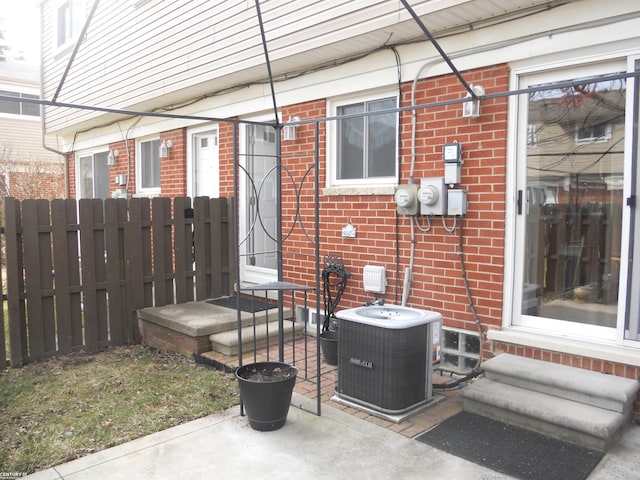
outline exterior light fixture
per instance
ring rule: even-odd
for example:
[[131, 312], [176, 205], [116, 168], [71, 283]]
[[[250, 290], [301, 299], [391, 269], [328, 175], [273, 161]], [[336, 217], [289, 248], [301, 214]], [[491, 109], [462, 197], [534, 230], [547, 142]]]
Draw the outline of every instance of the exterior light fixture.
[[116, 164], [118, 155], [119, 155], [119, 151], [117, 149], [115, 150], [110, 150], [107, 157], [107, 165], [111, 166]]
[[170, 140], [163, 140], [159, 148], [159, 157], [162, 158], [167, 158], [169, 155], [169, 150], [172, 146], [172, 141]]
[[[477, 98], [473, 99], [471, 93], [468, 92], [465, 98], [471, 99], [462, 103], [462, 114], [463, 118], [476, 118], [480, 116], [480, 100]], [[471, 84], [470, 86], [473, 91], [475, 95], [479, 97], [485, 95], [485, 90], [483, 86], [475, 85]]]
[[297, 126], [293, 123], [300, 122], [300, 118], [297, 116], [295, 117], [290, 117], [287, 123], [283, 128], [283, 140], [287, 141], [291, 141], [296, 140], [297, 134]]

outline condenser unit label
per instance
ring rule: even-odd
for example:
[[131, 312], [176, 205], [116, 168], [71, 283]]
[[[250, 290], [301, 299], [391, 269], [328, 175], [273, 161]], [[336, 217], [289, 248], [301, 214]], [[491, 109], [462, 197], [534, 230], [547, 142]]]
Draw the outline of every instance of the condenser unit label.
[[369, 369], [374, 369], [373, 362], [356, 358], [352, 357], [351, 357], [349, 362], [352, 364], [363, 367]]

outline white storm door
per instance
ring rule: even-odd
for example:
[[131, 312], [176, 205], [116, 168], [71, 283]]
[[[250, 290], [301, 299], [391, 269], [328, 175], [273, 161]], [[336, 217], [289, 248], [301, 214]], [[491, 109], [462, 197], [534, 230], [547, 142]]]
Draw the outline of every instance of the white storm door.
[[244, 130], [244, 139], [241, 143], [245, 154], [241, 156], [242, 167], [240, 187], [241, 186], [240, 198], [242, 203], [240, 216], [241, 224], [241, 269], [242, 281], [257, 283], [271, 282], [277, 279], [277, 214], [278, 210], [277, 199], [277, 161], [276, 130], [270, 126], [256, 125], [245, 125]]
[[214, 198], [219, 197], [219, 168], [218, 135], [217, 130], [211, 130], [192, 134], [193, 162], [193, 196], [206, 196]]

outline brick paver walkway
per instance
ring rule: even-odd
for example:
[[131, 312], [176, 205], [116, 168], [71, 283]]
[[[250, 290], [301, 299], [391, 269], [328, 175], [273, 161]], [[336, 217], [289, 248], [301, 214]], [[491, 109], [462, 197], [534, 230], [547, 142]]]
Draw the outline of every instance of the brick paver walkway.
[[[321, 355], [320, 360], [320, 390], [321, 404], [325, 404], [377, 425], [401, 434], [409, 438], [413, 438], [429, 429], [462, 410], [462, 401], [457, 388], [444, 391], [440, 389], [434, 389], [434, 396], [438, 397], [439, 401], [434, 402], [401, 422], [397, 423], [387, 420], [350, 406], [331, 400], [335, 392], [337, 377], [337, 367], [326, 364]], [[311, 399], [317, 399], [318, 384], [316, 346], [316, 338], [311, 336], [300, 338], [284, 345], [284, 361], [294, 365], [299, 369], [298, 380], [295, 387], [295, 392]], [[278, 348], [275, 344], [268, 349], [259, 350], [255, 355], [252, 351], [243, 356], [243, 364], [259, 361], [278, 361]], [[218, 363], [234, 368], [239, 365], [239, 356], [227, 356], [213, 352], [206, 352], [203, 356]], [[434, 374], [434, 383], [446, 383], [447, 379]]]

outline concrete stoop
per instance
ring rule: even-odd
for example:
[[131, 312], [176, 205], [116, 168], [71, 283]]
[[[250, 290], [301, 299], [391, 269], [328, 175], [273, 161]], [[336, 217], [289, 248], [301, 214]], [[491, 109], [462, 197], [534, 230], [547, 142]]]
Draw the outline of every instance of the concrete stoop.
[[639, 381], [509, 354], [501, 354], [483, 363], [485, 377], [461, 390], [464, 410], [486, 416], [538, 432], [562, 440], [600, 450], [606, 450], [621, 434], [631, 420], [633, 405], [640, 386]]
[[[195, 353], [199, 354], [213, 350], [228, 355], [237, 353], [237, 313], [235, 309], [215, 305], [202, 301], [180, 304], [145, 308], [137, 311], [138, 325], [144, 342], [157, 348], [177, 352], [189, 356]], [[241, 312], [241, 323], [243, 330], [243, 351], [252, 351], [254, 347], [260, 348], [266, 344], [267, 329], [270, 341], [277, 342], [278, 308], [268, 310], [254, 313]], [[291, 309], [284, 308], [285, 333], [293, 330]], [[256, 325], [256, 340], [254, 343], [254, 320]], [[297, 329], [302, 333], [303, 328]], [[264, 326], [268, 323], [269, 327]]]

